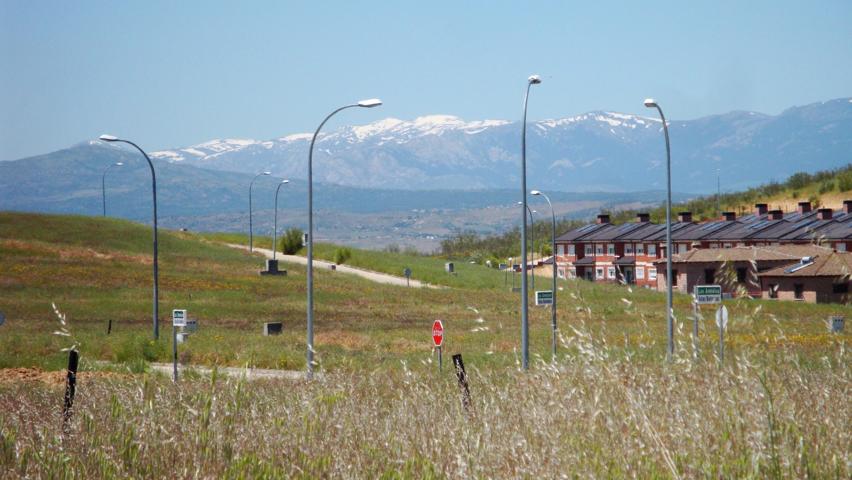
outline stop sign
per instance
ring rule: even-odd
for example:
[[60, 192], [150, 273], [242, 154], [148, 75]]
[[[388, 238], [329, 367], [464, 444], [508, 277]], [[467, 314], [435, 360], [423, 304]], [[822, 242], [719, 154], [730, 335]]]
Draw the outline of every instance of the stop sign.
[[441, 320], [435, 320], [432, 326], [432, 336], [435, 347], [441, 347], [443, 342], [444, 328]]

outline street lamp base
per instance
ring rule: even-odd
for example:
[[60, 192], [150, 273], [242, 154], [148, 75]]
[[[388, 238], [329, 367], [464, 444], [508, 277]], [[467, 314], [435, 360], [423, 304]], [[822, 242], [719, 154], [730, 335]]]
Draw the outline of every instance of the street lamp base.
[[278, 269], [278, 260], [266, 259], [266, 270], [259, 271], [261, 275], [286, 275], [287, 271]]

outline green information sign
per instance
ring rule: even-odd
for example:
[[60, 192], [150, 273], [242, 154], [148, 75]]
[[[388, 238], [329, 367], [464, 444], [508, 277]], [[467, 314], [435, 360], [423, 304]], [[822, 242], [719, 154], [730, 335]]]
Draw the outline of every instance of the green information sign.
[[553, 291], [536, 291], [536, 305], [538, 306], [545, 305], [549, 305], [553, 304]]
[[694, 295], [696, 303], [700, 305], [703, 304], [717, 304], [722, 302], [722, 288], [718, 285], [696, 285], [694, 288]]

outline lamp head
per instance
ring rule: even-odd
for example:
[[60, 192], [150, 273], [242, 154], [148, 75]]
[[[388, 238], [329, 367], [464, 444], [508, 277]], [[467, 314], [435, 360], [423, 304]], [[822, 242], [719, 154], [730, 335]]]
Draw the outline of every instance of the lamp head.
[[367, 99], [359, 101], [357, 104], [359, 107], [370, 108], [376, 107], [382, 105], [382, 101], [381, 100], [376, 98], [371, 98], [373, 99]]
[[281, 184], [288, 184], [289, 182], [289, 180], [287, 179], [285, 179], [281, 181]]
[[644, 105], [649, 108], [654, 108], [658, 107], [658, 105], [655, 99], [651, 98], [646, 98], [644, 101]]
[[269, 171], [266, 171], [262, 172], [262, 175], [271, 175], [271, 172]]
[[528, 79], [528, 83], [532, 85], [534, 85], [542, 83], [542, 79], [541, 79], [540, 75], [531, 75]]
[[117, 162], [113, 165], [118, 166], [122, 166], [125, 164], [122, 162]]
[[118, 138], [112, 135], [111, 135], [104, 134], [99, 137], [99, 140], [109, 142], [114, 142], [119, 140]]
[[534, 196], [538, 196], [542, 194], [540, 191], [536, 190], [533, 190], [529, 193]]

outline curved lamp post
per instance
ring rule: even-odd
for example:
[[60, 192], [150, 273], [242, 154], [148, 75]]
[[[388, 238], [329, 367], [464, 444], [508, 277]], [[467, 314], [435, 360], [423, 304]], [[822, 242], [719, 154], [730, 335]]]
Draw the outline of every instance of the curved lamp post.
[[551, 202], [548, 196], [542, 192], [537, 190], [532, 190], [530, 195], [544, 197], [550, 207], [552, 216], [552, 243], [551, 241], [553, 267], [552, 272], [552, 315], [552, 360], [556, 360], [557, 336], [557, 318], [556, 307], [557, 285], [556, 241], [556, 230], [555, 213]]
[[649, 108], [656, 108], [661, 118], [664, 132], [667, 158], [667, 191], [666, 214], [666, 254], [667, 258], [666, 265], [667, 298], [666, 312], [667, 320], [667, 360], [671, 361], [674, 352], [673, 333], [672, 298], [672, 254], [673, 256], [671, 237], [671, 163], [669, 135], [666, 120], [660, 107], [654, 99], [650, 98], [644, 100], [644, 105]]
[[376, 98], [363, 100], [356, 103], [343, 106], [333, 111], [325, 117], [314, 133], [309, 147], [308, 168], [308, 221], [307, 244], [307, 356], [307, 370], [306, 374], [308, 379], [312, 379], [313, 369], [313, 359], [314, 355], [313, 342], [313, 271], [312, 267], [313, 259], [313, 222], [312, 193], [312, 159], [313, 151], [316, 139], [321, 129], [330, 118], [342, 110], [355, 107], [368, 108], [376, 107], [382, 105], [382, 101]]
[[106, 211], [105, 188], [105, 177], [110, 168], [117, 166], [124, 166], [123, 162], [117, 162], [107, 166], [104, 170], [102, 177], [102, 199], [103, 213], [103, 217], [106, 217]]
[[99, 140], [107, 142], [119, 142], [128, 144], [136, 148], [145, 158], [149, 165], [152, 177], [153, 218], [153, 336], [156, 341], [159, 337], [158, 304], [158, 233], [157, 210], [156, 177], [154, 167], [151, 160], [145, 152], [137, 145], [129, 140], [121, 139], [111, 135], [100, 135]]
[[249, 192], [249, 209], [250, 231], [250, 252], [253, 252], [253, 237], [252, 214], [252, 190], [253, 184], [258, 177], [271, 175], [271, 172], [265, 171], [258, 174], [254, 177], [250, 183]]
[[[529, 342], [528, 335], [529, 331], [528, 318], [528, 300], [526, 236], [527, 232], [526, 213], [522, 210], [522, 224], [521, 241], [522, 259], [521, 300], [522, 304], [521, 317], [522, 366], [525, 371], [529, 368]], [[539, 75], [533, 75], [529, 77], [524, 101], [522, 128], [522, 145], [521, 182], [522, 204], [525, 210], [527, 207], [526, 160], [526, 126], [528, 99], [531, 86], [542, 83]]]
[[274, 220], [273, 243], [272, 247], [273, 251], [273, 260], [277, 259], [277, 223], [278, 215], [277, 217], [278, 201], [278, 196], [281, 186], [289, 183], [289, 180], [285, 179], [280, 182], [277, 187], [275, 197]]
[[[529, 232], [530, 234], [530, 252], [532, 259], [533, 264], [535, 262], [534, 257], [534, 222], [533, 213], [537, 213], [537, 211], [531, 209], [527, 204], [526, 209], [528, 213], [531, 227]], [[531, 287], [534, 292], [535, 289], [534, 270], [531, 276]], [[522, 202], [518, 202], [518, 205], [522, 205]]]

